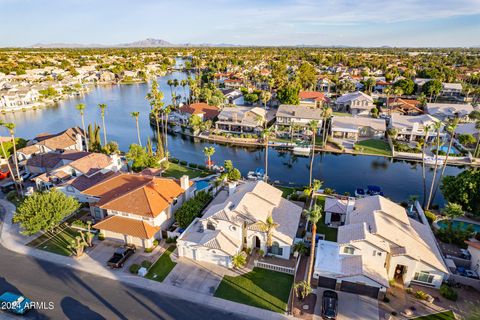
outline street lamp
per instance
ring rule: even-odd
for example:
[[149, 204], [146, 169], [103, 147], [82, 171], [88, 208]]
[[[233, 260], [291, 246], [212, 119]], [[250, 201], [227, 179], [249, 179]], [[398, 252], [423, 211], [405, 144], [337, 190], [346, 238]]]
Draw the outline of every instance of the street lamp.
[[298, 251], [294, 251], [293, 255], [295, 259], [294, 274], [293, 283], [291, 291], [291, 308], [290, 312], [292, 316], [293, 315], [294, 303], [295, 294], [294, 293], [295, 281], [297, 269], [297, 261], [299, 256], [299, 252]]

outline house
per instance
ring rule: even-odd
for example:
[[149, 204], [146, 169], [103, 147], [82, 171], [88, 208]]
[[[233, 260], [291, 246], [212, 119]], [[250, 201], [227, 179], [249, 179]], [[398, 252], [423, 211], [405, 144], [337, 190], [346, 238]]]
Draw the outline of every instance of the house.
[[470, 269], [478, 273], [480, 272], [480, 242], [476, 240], [472, 240], [470, 241], [466, 241], [464, 242], [468, 245], [467, 249], [471, 256], [470, 263]]
[[244, 104], [244, 100], [243, 95], [241, 91], [237, 89], [221, 89], [221, 90], [224, 95], [225, 100], [224, 103], [227, 104], [242, 105]]
[[301, 91], [299, 94], [300, 105], [302, 105], [321, 108], [322, 107], [326, 104], [330, 103], [330, 99], [326, 97], [324, 93], [323, 92], [309, 91]]
[[438, 248], [434, 236], [419, 204], [415, 203], [415, 209], [421, 217], [421, 222], [409, 217], [405, 208], [381, 196], [372, 196], [355, 200], [354, 210], [347, 216], [346, 224], [338, 228], [337, 242], [319, 241], [316, 257], [313, 277], [318, 280], [318, 285], [348, 292], [371, 296], [376, 298], [384, 295], [391, 279], [399, 282], [406, 286], [412, 283], [439, 288], [448, 273], [448, 269]]
[[[270, 255], [285, 259], [289, 259], [301, 214], [302, 208], [282, 197], [282, 191], [262, 181], [249, 181], [230, 188], [229, 193], [224, 201], [210, 206], [201, 218], [196, 218], [177, 240], [178, 253], [180, 257], [185, 257], [193, 260], [209, 262], [227, 267], [232, 267], [232, 256], [247, 248], [261, 250]], [[262, 227], [270, 216], [277, 225], [272, 234], [272, 246], [267, 248], [267, 234]]]
[[466, 122], [473, 121], [469, 119], [469, 115], [474, 109], [471, 104], [465, 104], [443, 103], [426, 103], [426, 112], [431, 115], [443, 121], [447, 121], [449, 119], [458, 117], [461, 122]]
[[112, 176], [81, 192], [90, 198], [90, 207], [92, 216], [100, 221], [93, 226], [104, 234], [107, 239], [120, 240], [138, 247], [149, 248], [153, 246], [153, 240], [165, 237], [163, 233], [173, 222], [173, 213], [181, 206], [183, 202], [191, 197], [193, 193], [193, 183], [189, 181], [188, 176], [184, 176], [179, 180], [139, 174], [121, 173]]
[[353, 139], [356, 141], [360, 138], [382, 138], [385, 136], [386, 128], [386, 123], [384, 119], [380, 119], [361, 117], [337, 116], [333, 116], [331, 120], [331, 133], [332, 137], [336, 138], [347, 139]]
[[54, 169], [63, 166], [72, 161], [80, 159], [89, 154], [83, 151], [68, 150], [62, 153], [54, 153], [56, 152], [48, 153], [32, 154], [30, 157], [20, 163], [20, 164], [25, 166], [26, 171], [32, 174], [40, 174], [44, 173], [49, 172]]
[[224, 107], [218, 115], [218, 119], [215, 124], [216, 129], [221, 131], [241, 133], [259, 133], [263, 128], [264, 124], [267, 120], [267, 113], [265, 109], [257, 107], [237, 106], [235, 107]]
[[414, 81], [416, 88], [417, 93], [423, 92], [422, 91], [423, 85], [424, 85], [428, 82], [434, 79], [426, 78], [416, 78], [412, 81]]
[[460, 83], [442, 83], [442, 89], [440, 93], [441, 96], [447, 97], [452, 96], [457, 97], [461, 95], [462, 91], [462, 84]]
[[338, 197], [326, 197], [324, 206], [325, 220], [325, 224], [333, 227], [335, 226], [342, 225], [345, 223], [347, 215], [352, 211], [354, 207], [355, 199], [347, 196], [342, 196]]
[[[390, 128], [395, 129], [396, 133], [396, 139], [410, 142], [413, 141], [417, 141], [420, 139], [425, 139], [426, 134], [424, 128], [428, 126], [429, 128], [427, 135], [427, 141], [431, 141], [435, 138], [437, 134], [436, 130], [433, 126], [436, 122], [441, 121], [436, 118], [428, 114], [424, 114], [417, 116], [411, 116], [401, 115], [397, 113], [393, 113], [391, 117], [390, 124]], [[442, 127], [441, 129], [440, 136], [443, 137], [446, 135]]]
[[350, 112], [352, 115], [367, 116], [370, 114], [371, 109], [375, 107], [372, 97], [360, 91], [349, 93], [343, 95], [338, 98], [335, 103], [337, 111]]
[[420, 106], [420, 102], [418, 100], [389, 97], [387, 106], [382, 110], [384, 114], [398, 113], [402, 115], [419, 115], [424, 113]]
[[374, 91], [377, 92], [383, 93], [386, 88], [391, 86], [392, 84], [389, 82], [385, 81], [385, 79], [383, 76], [381, 79], [377, 79], [374, 87]]
[[318, 134], [322, 125], [322, 110], [317, 108], [313, 108], [308, 106], [302, 105], [291, 105], [281, 104], [276, 113], [276, 120], [275, 129], [277, 133], [282, 132], [287, 132], [291, 135], [295, 125], [300, 130], [305, 130], [308, 128], [311, 121], [318, 121], [317, 128], [318, 126], [317, 134]]
[[220, 112], [220, 108], [216, 106], [212, 106], [207, 103], [193, 103], [191, 104], [180, 107], [180, 117], [183, 123], [188, 123], [189, 119], [192, 115], [196, 115], [203, 121], [210, 120], [214, 120], [218, 116]]

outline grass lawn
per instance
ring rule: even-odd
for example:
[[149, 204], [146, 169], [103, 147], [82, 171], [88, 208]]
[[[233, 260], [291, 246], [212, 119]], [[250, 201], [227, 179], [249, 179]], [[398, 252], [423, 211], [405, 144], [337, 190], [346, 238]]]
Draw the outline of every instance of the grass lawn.
[[57, 233], [52, 232], [48, 232], [40, 236], [26, 245], [39, 249], [66, 256], [70, 256], [73, 254], [72, 249], [68, 248], [79, 234], [79, 232], [65, 225], [62, 225], [63, 230]]
[[293, 280], [293, 275], [277, 272], [259, 268], [255, 268], [250, 272], [238, 277], [225, 276], [216, 291], [214, 296], [224, 299], [257, 307], [281, 313], [285, 312]]
[[183, 166], [179, 164], [169, 163], [169, 169], [165, 170], [162, 176], [169, 177], [179, 178], [184, 175], [188, 175], [189, 177], [190, 178], [205, 177], [209, 175], [210, 173], [200, 170], [189, 168], [185, 166]]
[[153, 265], [150, 269], [146, 276], [146, 278], [160, 282], [164, 280], [173, 268], [175, 267], [176, 263], [171, 260], [170, 255], [175, 249], [176, 247], [174, 244], [167, 249]]
[[352, 114], [344, 112], [332, 112], [332, 115], [337, 116], [343, 116], [352, 117]]
[[445, 311], [447, 312], [443, 312], [426, 316], [419, 317], [417, 318], [413, 318], [416, 320], [456, 320], [452, 311]]
[[355, 144], [356, 150], [359, 151], [366, 153], [376, 154], [381, 155], [391, 156], [391, 150], [389, 145], [388, 142], [381, 140], [374, 139], [370, 139], [368, 140], [360, 141]]
[[281, 190], [283, 192], [282, 196], [283, 198], [287, 198], [290, 195], [297, 191], [297, 188], [292, 187], [276, 186], [275, 186], [276, 188]]
[[337, 237], [338, 229], [329, 227], [325, 224], [325, 216], [323, 210], [325, 202], [325, 197], [321, 196], [319, 196], [315, 199], [317, 204], [322, 206], [322, 217], [317, 223], [317, 234], [324, 234], [325, 236], [325, 240], [329, 241], [333, 241], [335, 242], [337, 241]]

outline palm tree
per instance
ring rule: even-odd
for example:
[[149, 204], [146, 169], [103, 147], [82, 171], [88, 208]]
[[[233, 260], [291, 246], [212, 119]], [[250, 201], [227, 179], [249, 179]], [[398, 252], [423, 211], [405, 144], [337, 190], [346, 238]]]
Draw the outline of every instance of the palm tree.
[[163, 109], [164, 119], [164, 131], [165, 147], [165, 151], [167, 158], [168, 156], [168, 117], [172, 110], [172, 109], [171, 105], [170, 105]]
[[312, 177], [313, 171], [313, 166], [315, 151], [315, 147], [316, 133], [318, 126], [318, 121], [314, 120], [313, 120], [309, 122], [309, 127], [312, 132], [312, 152], [310, 162], [310, 167], [309, 186], [311, 189], [312, 185], [312, 181], [313, 175]]
[[271, 128], [267, 128], [267, 127], [263, 129], [262, 133], [262, 137], [265, 143], [265, 171], [264, 180], [267, 181], [268, 181], [268, 162], [269, 144], [269, 138], [271, 134]]
[[280, 225], [274, 221], [271, 215], [269, 216], [268, 216], [265, 222], [259, 222], [260, 226], [260, 230], [261, 230], [266, 233], [267, 237], [266, 243], [267, 247], [267, 253], [272, 246], [273, 240], [273, 238], [272, 240], [274, 230]]
[[137, 135], [138, 139], [138, 143], [141, 147], [142, 145], [140, 136], [139, 121], [139, 112], [131, 112], [130, 115], [135, 119], [136, 123]]
[[389, 86], [384, 89], [384, 92], [386, 96], [386, 107], [388, 111], [389, 109], [389, 114], [391, 114], [391, 111], [389, 107], [389, 98], [392, 93], [392, 87]]
[[477, 130], [479, 134], [476, 145], [474, 151], [473, 156], [476, 157], [480, 157], [480, 111], [476, 110], [474, 110], [469, 114], [469, 118], [476, 121], [475, 123], [475, 127]]
[[268, 91], [262, 91], [261, 94], [262, 101], [264, 105], [265, 110], [266, 109], [266, 105], [267, 103], [271, 98], [272, 94]]
[[435, 129], [437, 133], [436, 138], [436, 150], [435, 154], [436, 156], [434, 168], [433, 177], [431, 182], [429, 195], [426, 206], [427, 211], [430, 207], [431, 201], [433, 201], [432, 194], [433, 196], [433, 190], [436, 179], [437, 172], [438, 166], [438, 160], [440, 145], [440, 133], [442, 126], [442, 122], [438, 121], [436, 121], [433, 126]]
[[403, 94], [404, 93], [402, 88], [400, 87], [396, 87], [396, 89], [395, 87], [393, 91], [394, 97], [394, 102], [396, 102], [399, 96], [402, 96]]
[[301, 241], [294, 244], [293, 249], [294, 252], [298, 252], [299, 255], [301, 255], [305, 254], [308, 250], [308, 249], [306, 245], [303, 241]]
[[19, 185], [20, 190], [20, 194], [23, 198], [23, 188], [22, 184], [20, 180], [21, 179], [20, 174], [17, 156], [16, 153], [15, 133], [15, 129], [16, 125], [13, 123], [5, 123], [4, 126], [9, 131], [11, 138], [13, 146], [13, 157], [16, 171], [17, 175], [17, 178], [15, 180], [15, 177], [13, 174], [14, 180], [18, 181], [17, 182]]
[[[10, 163], [9, 158], [7, 155], [2, 139], [0, 139], [0, 143], [1, 149], [6, 161], [8, 169], [10, 173], [13, 177], [14, 182], [15, 180], [15, 175], [11, 167]], [[0, 126], [6, 127], [4, 126], [7, 124], [0, 120]], [[17, 191], [17, 195], [18, 193], [18, 186], [15, 182], [15, 188]], [[15, 147], [15, 141], [12, 141], [12, 142]], [[16, 154], [14, 154], [14, 158], [16, 158]]]
[[185, 102], [188, 103], [187, 99], [188, 99], [186, 92], [187, 80], [184, 79], [180, 81], [180, 85], [182, 86], [184, 94]]
[[157, 156], [164, 157], [164, 147], [162, 146], [164, 143], [163, 134], [160, 134], [160, 114], [162, 113], [162, 109], [164, 105], [163, 99], [164, 95], [162, 91], [158, 89], [158, 83], [155, 79], [152, 83], [151, 89], [149, 93], [147, 93], [146, 98], [149, 102], [151, 107], [150, 115], [154, 118], [156, 123], [157, 139]]
[[208, 147], [204, 147], [204, 151], [203, 149], [204, 154], [207, 158], [207, 165], [209, 169], [211, 166], [211, 157], [215, 152], [215, 148], [212, 146]]
[[333, 112], [332, 108], [327, 105], [324, 105], [322, 109], [322, 146], [325, 147], [327, 138], [328, 138], [327, 125], [327, 120], [329, 119]]
[[302, 301], [309, 295], [313, 292], [313, 290], [308, 281], [303, 280], [296, 283], [295, 283], [293, 287], [297, 298], [301, 301]]
[[233, 268], [238, 269], [242, 268], [245, 266], [246, 262], [246, 256], [244, 252], [242, 251], [232, 256], [232, 262]]
[[315, 203], [310, 209], [305, 209], [303, 212], [307, 220], [311, 225], [311, 230], [312, 234], [311, 239], [311, 249], [310, 258], [307, 276], [307, 281], [310, 285], [310, 282], [313, 270], [313, 264], [315, 256], [315, 252], [316, 232], [317, 228], [316, 224], [322, 217], [322, 207]]
[[172, 79], [168, 79], [170, 80], [167, 80], [167, 84], [170, 88], [171, 94], [172, 97], [174, 95], [173, 90], [173, 85], [174, 83]]
[[100, 104], [98, 105], [101, 111], [102, 123], [103, 127], [104, 143], [105, 147], [107, 144], [107, 137], [105, 121], [105, 110], [107, 106], [106, 104]]
[[76, 106], [76, 109], [79, 110], [81, 117], [83, 133], [87, 152], [89, 151], [88, 145], [89, 145], [86, 133], [86, 131], [84, 119], [84, 111], [86, 107], [86, 105], [82, 103]]

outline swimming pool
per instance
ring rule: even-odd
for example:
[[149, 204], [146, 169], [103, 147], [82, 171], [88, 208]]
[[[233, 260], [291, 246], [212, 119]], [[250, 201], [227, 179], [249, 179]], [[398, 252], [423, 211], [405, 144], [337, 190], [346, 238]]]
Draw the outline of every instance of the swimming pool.
[[200, 181], [196, 181], [195, 184], [196, 190], [201, 191], [199, 190], [203, 190], [207, 188], [208, 188], [209, 185], [208, 180], [198, 180]]
[[[450, 150], [450, 154], [454, 154], [457, 155], [461, 153], [456, 149], [456, 148], [452, 146]], [[448, 146], [446, 145], [444, 145], [439, 148], [439, 151], [441, 151], [446, 154], [448, 150]]]
[[[464, 231], [469, 225], [473, 225], [474, 229], [475, 232], [479, 232], [480, 234], [480, 225], [478, 224], [466, 222], [455, 220], [452, 221], [452, 226], [455, 228], [461, 226], [461, 227]], [[441, 229], [446, 228], [447, 224], [447, 220], [440, 220], [442, 221], [438, 221], [437, 224]]]

